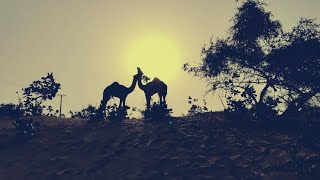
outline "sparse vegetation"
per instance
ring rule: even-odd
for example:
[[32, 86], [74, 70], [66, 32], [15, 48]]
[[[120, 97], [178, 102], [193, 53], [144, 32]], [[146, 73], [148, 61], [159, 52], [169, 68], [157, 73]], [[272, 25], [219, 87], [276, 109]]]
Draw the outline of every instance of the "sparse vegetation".
[[39, 130], [38, 129], [40, 125], [39, 122], [34, 122], [32, 118], [29, 118], [25, 117], [23, 118], [19, 118], [11, 122], [16, 126], [16, 137], [18, 141], [24, 141], [29, 139], [35, 136]]
[[188, 98], [188, 103], [190, 106], [189, 110], [188, 111], [187, 115], [192, 115], [190, 116], [195, 115], [201, 113], [209, 112], [208, 108], [207, 107], [207, 103], [205, 99], [202, 100], [202, 104], [200, 104], [199, 99], [193, 98], [190, 96]]

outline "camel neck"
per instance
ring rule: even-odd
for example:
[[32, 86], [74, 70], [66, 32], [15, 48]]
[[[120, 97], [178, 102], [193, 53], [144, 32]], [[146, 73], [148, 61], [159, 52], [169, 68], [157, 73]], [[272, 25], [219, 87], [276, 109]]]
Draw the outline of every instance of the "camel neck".
[[137, 80], [138, 79], [134, 78], [131, 85], [128, 89], [129, 93], [131, 93], [135, 88], [137, 81]]

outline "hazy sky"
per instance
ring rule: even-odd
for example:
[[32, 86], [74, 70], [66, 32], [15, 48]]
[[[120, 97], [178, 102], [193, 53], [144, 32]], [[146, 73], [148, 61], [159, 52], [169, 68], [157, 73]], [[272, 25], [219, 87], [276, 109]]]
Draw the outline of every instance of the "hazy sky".
[[[238, 5], [234, 0], [118, 0], [111, 1], [105, 0], [56, 0], [52, 1], [34, 0], [0, 0], [0, 103], [17, 102], [16, 91], [20, 91], [34, 80], [38, 79], [48, 72], [53, 72], [56, 79], [63, 86], [60, 92], [67, 95], [64, 99], [64, 113], [70, 110], [80, 110], [83, 105], [99, 103], [102, 97], [102, 92], [106, 86], [115, 81], [126, 86], [130, 85], [138, 64], [150, 78], [157, 76], [168, 84], [168, 92], [167, 101], [177, 116], [186, 113], [188, 107], [187, 100], [188, 95], [203, 99], [206, 89], [206, 83], [183, 72], [180, 67], [186, 62], [199, 62], [201, 50], [204, 44], [209, 42], [211, 36], [224, 36], [231, 24], [230, 20], [233, 16]], [[269, 9], [274, 14], [274, 18], [281, 21], [285, 29], [289, 29], [296, 24], [300, 17], [320, 18], [320, 0], [266, 0]], [[143, 92], [137, 87], [133, 93], [128, 96], [127, 105], [142, 108], [145, 103]], [[211, 110], [221, 110], [222, 106], [219, 99], [209, 94], [206, 98]], [[60, 99], [56, 98], [52, 102], [56, 108]]]

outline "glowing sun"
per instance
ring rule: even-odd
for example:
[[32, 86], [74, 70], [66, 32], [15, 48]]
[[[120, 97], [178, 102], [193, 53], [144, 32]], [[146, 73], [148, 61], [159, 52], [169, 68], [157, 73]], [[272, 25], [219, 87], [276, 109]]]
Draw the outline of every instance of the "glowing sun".
[[169, 81], [173, 80], [181, 69], [181, 59], [180, 54], [175, 43], [168, 39], [164, 37], [160, 36], [145, 36], [135, 40], [131, 45], [128, 50], [126, 59], [128, 67], [131, 69], [138, 67], [140, 67], [143, 72], [152, 80], [154, 77], [158, 77], [160, 79], [164, 81]]

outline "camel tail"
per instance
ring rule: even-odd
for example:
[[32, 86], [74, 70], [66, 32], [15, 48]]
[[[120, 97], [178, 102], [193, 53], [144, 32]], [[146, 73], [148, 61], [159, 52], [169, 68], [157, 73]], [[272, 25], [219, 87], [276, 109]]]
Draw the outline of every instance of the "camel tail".
[[166, 84], [164, 84], [164, 94], [166, 97], [168, 90], [168, 88]]

